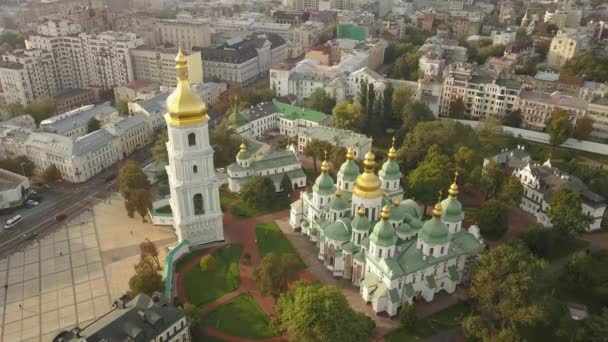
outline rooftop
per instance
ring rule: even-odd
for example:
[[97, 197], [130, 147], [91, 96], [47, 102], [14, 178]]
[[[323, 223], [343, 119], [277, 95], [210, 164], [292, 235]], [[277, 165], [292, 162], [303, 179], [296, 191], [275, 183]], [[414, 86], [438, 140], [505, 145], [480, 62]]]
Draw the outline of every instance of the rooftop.
[[244, 39], [240, 38], [234, 38], [223, 44], [211, 47], [198, 48], [195, 50], [200, 50], [204, 61], [214, 61], [239, 64], [251, 59], [257, 57], [257, 53], [256, 49], [261, 48], [267, 40], [271, 45], [271, 49], [275, 49], [279, 46], [286, 44], [286, 41], [279, 35], [268, 33], [262, 33], [260, 34], [254, 34]]
[[369, 139], [365, 135], [353, 132], [354, 131], [322, 126], [318, 126], [314, 127], [307, 127], [302, 131], [301, 135], [311, 139], [316, 139], [324, 141], [328, 141], [336, 145], [345, 146], [352, 146], [361, 147], [369, 144]]
[[22, 183], [28, 179], [21, 175], [2, 169], [0, 169], [0, 192], [13, 189], [20, 185]]
[[534, 90], [523, 90], [520, 95], [521, 100], [525, 100], [539, 102], [551, 104], [562, 107], [569, 107], [583, 110], [587, 108], [587, 101], [581, 98], [563, 95], [561, 92], [557, 91], [550, 93]]
[[57, 115], [42, 121], [40, 127], [47, 131], [59, 134], [63, 134], [75, 128], [85, 126], [91, 118], [98, 118], [117, 112], [117, 109], [111, 106], [107, 103], [104, 104], [84, 106], [68, 112]]

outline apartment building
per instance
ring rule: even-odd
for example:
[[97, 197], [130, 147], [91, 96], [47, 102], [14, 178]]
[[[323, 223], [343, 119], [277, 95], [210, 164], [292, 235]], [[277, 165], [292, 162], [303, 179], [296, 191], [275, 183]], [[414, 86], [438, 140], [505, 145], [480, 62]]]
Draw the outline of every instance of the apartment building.
[[591, 137], [600, 141], [608, 142], [608, 99], [604, 98], [595, 98], [589, 102], [587, 110], [586, 115], [593, 120], [593, 129], [591, 133]]
[[488, 116], [492, 116], [500, 119], [505, 115], [507, 111], [514, 110], [518, 108], [519, 95], [522, 90], [523, 86], [522, 82], [515, 80], [507, 79], [495, 76], [482, 70], [478, 70], [471, 65], [467, 64], [452, 64], [446, 70], [443, 85], [439, 115], [442, 116], [449, 116], [451, 103], [461, 97], [465, 105], [465, 114], [471, 118], [480, 119]]
[[57, 81], [57, 70], [51, 53], [41, 50], [15, 50], [12, 52], [1, 56], [0, 65], [0, 97], [2, 97], [2, 102], [7, 103], [17, 102], [26, 105], [41, 97], [52, 97], [57, 93], [59, 85]]
[[82, 89], [79, 88], [75, 89], [70, 89], [59, 92], [53, 99], [56, 105], [57, 109], [57, 113], [61, 113], [69, 111], [73, 109], [92, 104], [96, 103], [99, 99], [97, 92], [93, 89]]
[[181, 45], [186, 51], [190, 51], [195, 47], [208, 47], [211, 43], [211, 32], [210, 25], [206, 22], [190, 20], [161, 20], [157, 22], [156, 27], [158, 38], [160, 43], [163, 44], [169, 43], [175, 46]]
[[588, 32], [580, 30], [565, 28], [558, 31], [556, 35], [552, 40], [550, 46], [547, 56], [547, 64], [552, 67], [559, 68], [563, 66], [567, 61], [576, 55], [589, 48], [589, 40], [590, 36]]
[[[175, 58], [178, 48], [156, 48], [148, 46], [143, 46], [131, 50], [131, 59], [133, 66], [134, 79], [154, 82], [164, 86], [175, 86], [177, 78], [175, 68]], [[187, 55], [189, 80], [193, 83], [201, 83], [203, 80], [203, 72], [201, 55], [199, 51], [193, 51]]]
[[273, 65], [281, 62], [287, 59], [288, 55], [288, 49], [286, 41], [278, 35], [270, 34], [254, 34], [244, 39], [236, 37], [221, 45], [200, 49], [203, 61], [204, 76], [206, 81], [214, 80], [215, 79], [242, 86], [248, 85], [265, 76]]
[[548, 119], [553, 111], [558, 110], [563, 110], [569, 113], [571, 121], [575, 125], [577, 119], [585, 115], [587, 108], [587, 101], [581, 98], [565, 95], [558, 91], [550, 93], [534, 90], [521, 90], [519, 101], [519, 107], [522, 111], [523, 127], [538, 130], [544, 130]]
[[73, 138], [76, 138], [87, 134], [87, 123], [93, 118], [99, 121], [102, 126], [118, 120], [119, 116], [118, 111], [107, 103], [98, 105], [89, 105], [78, 108], [74, 110], [57, 115], [44, 120], [40, 124], [41, 130]]

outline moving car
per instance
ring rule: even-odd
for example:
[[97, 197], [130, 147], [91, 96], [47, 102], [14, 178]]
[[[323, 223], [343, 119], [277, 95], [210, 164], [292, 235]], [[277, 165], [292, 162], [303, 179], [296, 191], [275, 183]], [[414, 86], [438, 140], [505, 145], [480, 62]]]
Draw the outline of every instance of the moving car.
[[17, 215], [7, 220], [4, 226], [5, 229], [9, 229], [16, 225], [21, 221], [22, 221], [22, 217], [21, 215]]
[[66, 219], [67, 217], [67, 215], [65, 214], [60, 214], [56, 216], [55, 219], [57, 221], [62, 221]]
[[34, 200], [30, 199], [26, 201], [27, 204], [31, 206], [38, 206], [39, 204], [40, 203]]
[[37, 233], [29, 232], [22, 235], [22, 239], [28, 241], [26, 240], [30, 240], [34, 238], [39, 234]]

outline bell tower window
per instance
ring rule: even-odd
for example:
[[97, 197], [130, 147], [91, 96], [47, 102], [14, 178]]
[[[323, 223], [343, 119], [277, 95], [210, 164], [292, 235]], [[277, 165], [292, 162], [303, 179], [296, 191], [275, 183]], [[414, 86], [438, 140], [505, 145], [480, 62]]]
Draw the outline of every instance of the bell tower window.
[[189, 146], [193, 146], [196, 145], [196, 137], [195, 133], [192, 133], [188, 134], [188, 142]]
[[200, 215], [204, 214], [204, 204], [202, 194], [199, 193], [199, 194], [194, 195], [193, 199], [194, 213], [196, 215]]
[[198, 170], [197, 165], [194, 165], [193, 168], [193, 172], [194, 174], [198, 173]]

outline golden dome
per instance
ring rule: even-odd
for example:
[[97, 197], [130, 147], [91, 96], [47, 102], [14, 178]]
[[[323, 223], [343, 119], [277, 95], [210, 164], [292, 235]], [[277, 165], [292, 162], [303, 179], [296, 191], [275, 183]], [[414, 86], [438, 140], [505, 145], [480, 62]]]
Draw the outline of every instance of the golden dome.
[[247, 147], [244, 141], [245, 140], [243, 140], [239, 148], [240, 148], [240, 152], [245, 152], [247, 151]]
[[184, 126], [202, 124], [208, 120], [206, 105], [195, 92], [191, 89], [188, 78], [188, 72], [187, 59], [180, 47], [175, 60], [176, 64], [175, 68], [177, 77], [177, 84], [176, 88], [166, 101], [166, 108], [170, 119], [169, 124], [176, 126]]
[[388, 220], [390, 217], [390, 210], [388, 205], [385, 205], [382, 209], [381, 214], [381, 216], [380, 214], [382, 220]]
[[365, 209], [362, 204], [361, 206], [359, 206], [358, 212], [359, 216], [365, 216]]
[[440, 202], [438, 202], [434, 207], [432, 211], [433, 217], [436, 218], [440, 218], [442, 214], [442, 206]]
[[455, 174], [454, 180], [450, 187], [448, 191], [449, 196], [452, 197], [457, 197], [457, 196], [459, 193], [459, 188], [457, 184], [457, 180], [459, 173], [460, 172], [456, 171]]
[[400, 205], [400, 200], [398, 198], [394, 198], [396, 199], [393, 199], [393, 203], [394, 207], [399, 207]]
[[349, 147], [347, 150], [346, 156], [347, 160], [353, 160], [354, 158], [353, 150], [352, 147]]
[[341, 193], [340, 189], [337, 189], [335, 193], [335, 195], [337, 198], [341, 197]]
[[382, 196], [381, 183], [380, 179], [375, 173], [375, 169], [376, 165], [375, 160], [375, 156], [371, 150], [371, 142], [370, 145], [370, 151], [365, 154], [364, 167], [364, 172], [357, 177], [355, 185], [353, 190], [353, 194], [361, 198], [377, 198]]
[[388, 157], [391, 161], [392, 160], [396, 159], [397, 154], [397, 150], [395, 148], [395, 142], [396, 140], [394, 136], [392, 139], [392, 145], [388, 152]]
[[329, 164], [327, 160], [327, 151], [325, 151], [325, 156], [324, 160], [321, 165], [321, 173], [326, 174], [328, 173], [329, 169]]

